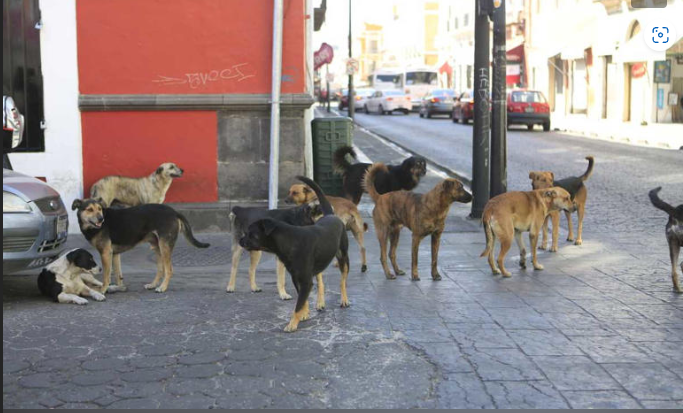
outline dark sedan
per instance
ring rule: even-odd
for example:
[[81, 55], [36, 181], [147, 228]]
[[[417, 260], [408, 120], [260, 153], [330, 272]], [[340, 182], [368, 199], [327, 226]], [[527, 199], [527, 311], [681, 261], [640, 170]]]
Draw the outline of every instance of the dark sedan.
[[455, 93], [454, 91], [447, 89], [435, 89], [426, 95], [422, 100], [419, 112], [420, 117], [430, 118], [434, 115], [438, 114], [452, 116]]

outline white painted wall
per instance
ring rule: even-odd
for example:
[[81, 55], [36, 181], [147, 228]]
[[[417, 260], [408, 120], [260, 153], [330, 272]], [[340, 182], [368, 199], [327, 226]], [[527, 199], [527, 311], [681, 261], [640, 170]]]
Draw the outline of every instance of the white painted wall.
[[9, 155], [15, 170], [31, 176], [45, 176], [49, 184], [59, 192], [69, 211], [70, 217], [69, 232], [79, 232], [76, 215], [69, 209], [73, 200], [82, 196], [83, 177], [81, 119], [78, 104], [79, 89], [78, 78], [76, 24], [76, 7], [75, 0], [41, 0], [40, 5], [43, 27], [41, 31], [41, 53], [44, 87], [44, 108], [47, 127], [45, 131], [45, 153], [17, 153]]

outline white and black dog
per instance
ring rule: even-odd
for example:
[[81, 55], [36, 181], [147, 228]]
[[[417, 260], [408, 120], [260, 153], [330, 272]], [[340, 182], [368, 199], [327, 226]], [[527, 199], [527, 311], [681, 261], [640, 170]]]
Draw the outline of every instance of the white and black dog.
[[92, 254], [85, 249], [79, 248], [67, 252], [43, 269], [38, 278], [38, 287], [42, 294], [60, 303], [72, 303], [80, 305], [88, 304], [88, 300], [81, 296], [90, 297], [97, 301], [105, 301], [105, 296], [91, 288], [88, 284], [99, 287], [104, 285], [93, 276], [101, 271]]

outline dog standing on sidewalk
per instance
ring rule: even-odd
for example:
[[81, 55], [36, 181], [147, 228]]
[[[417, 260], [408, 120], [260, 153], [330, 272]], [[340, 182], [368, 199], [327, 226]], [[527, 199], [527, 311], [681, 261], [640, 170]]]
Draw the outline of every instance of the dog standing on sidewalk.
[[[488, 256], [488, 261], [493, 273], [498, 274], [502, 273], [504, 277], [510, 277], [511, 273], [504, 268], [504, 258], [511, 246], [514, 237], [520, 250], [520, 267], [526, 269], [526, 250], [522, 237], [522, 232], [529, 232], [532, 255], [532, 263], [535, 270], [542, 270], [543, 266], [537, 262], [537, 248], [538, 234], [547, 215], [552, 212], [562, 210], [572, 212], [577, 208], [567, 191], [559, 187], [552, 188], [525, 192], [515, 191], [501, 194], [489, 200], [485, 206], [482, 219], [486, 238], [486, 248], [479, 257]], [[494, 246], [497, 238], [501, 245], [497, 261], [498, 267], [494, 261]]]
[[[554, 180], [554, 173], [549, 171], [533, 171], [529, 173], [529, 177], [532, 181], [532, 186], [533, 190], [546, 189], [553, 187], [561, 187], [567, 191], [577, 206], [578, 224], [576, 241], [574, 241], [574, 234], [571, 212], [565, 211], [565, 215], [567, 219], [569, 235], [567, 241], [576, 243], [574, 245], [582, 245], [583, 222], [585, 214], [585, 209], [587, 198], [587, 188], [584, 183], [592, 175], [594, 164], [594, 156], [587, 156], [588, 164], [586, 172], [582, 175], [578, 177], [570, 177], [559, 180]], [[553, 211], [545, 219], [542, 229], [542, 241], [539, 248], [543, 250], [547, 249], [547, 237], [548, 221], [551, 220], [553, 225], [552, 232], [552, 245], [549, 252], [557, 252], [558, 248], [559, 228], [560, 218], [559, 211]]]
[[[361, 272], [367, 272], [366, 250], [364, 244], [364, 232], [368, 231], [368, 226], [363, 220], [357, 207], [354, 203], [347, 199], [339, 197], [327, 196], [328, 199], [333, 208], [335, 215], [339, 217], [345, 225], [347, 230], [350, 230], [360, 247], [361, 261]], [[305, 185], [301, 184], [295, 184], [290, 187], [289, 193], [285, 201], [287, 203], [293, 203], [297, 205], [308, 204], [317, 200], [317, 197], [312, 189]]]
[[[379, 173], [387, 173], [387, 165], [378, 162], [371, 167], [365, 177], [364, 186], [375, 203], [373, 211], [373, 219], [380, 246], [380, 260], [387, 279], [395, 279], [397, 275], [405, 274], [396, 263], [396, 252], [399, 240], [401, 227], [405, 226], [412, 231], [412, 252], [411, 275], [413, 281], [419, 281], [418, 266], [418, 251], [421, 240], [431, 234], [431, 274], [433, 280], [440, 280], [442, 276], [438, 272], [438, 256], [440, 244], [440, 239], [450, 207], [453, 202], [470, 203], [473, 196], [465, 190], [461, 182], [451, 178], [443, 180], [430, 191], [425, 194], [419, 194], [403, 190], [380, 194], [374, 186], [376, 177]], [[390, 243], [389, 255], [395, 274], [390, 273], [387, 263], [387, 239]]]
[[[683, 245], [683, 204], [679, 205], [675, 208], [671, 205], [661, 200], [658, 195], [662, 188], [658, 187], [649, 192], [649, 197], [653, 205], [657, 208], [665, 212], [670, 216], [666, 226], [666, 236], [669, 248], [671, 263], [671, 273], [674, 290], [679, 293], [683, 292], [680, 286], [677, 271], [678, 260], [680, 249]], [[683, 263], [681, 263], [681, 271], [683, 271]]]

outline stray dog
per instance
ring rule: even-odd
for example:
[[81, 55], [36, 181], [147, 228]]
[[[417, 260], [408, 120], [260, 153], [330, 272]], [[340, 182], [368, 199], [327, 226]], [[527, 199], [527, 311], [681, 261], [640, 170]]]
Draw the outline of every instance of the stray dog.
[[[523, 192], [516, 191], [501, 194], [489, 200], [484, 208], [482, 222], [484, 226], [486, 238], [486, 247], [480, 256], [483, 257], [487, 255], [489, 264], [494, 274], [502, 273], [504, 277], [510, 277], [511, 273], [505, 269], [504, 262], [505, 256], [509, 250], [514, 236], [520, 251], [520, 267], [526, 269], [526, 251], [522, 237], [522, 232], [529, 232], [532, 256], [532, 263], [535, 270], [542, 270], [543, 266], [537, 262], [537, 251], [538, 234], [546, 217], [550, 212], [562, 210], [572, 212], [576, 209], [576, 205], [567, 191], [559, 187], [551, 187], [553, 188]], [[494, 248], [496, 237], [501, 245], [496, 267], [494, 260]]]
[[[570, 177], [555, 181], [553, 172], [545, 171], [533, 171], [529, 173], [529, 177], [532, 181], [532, 187], [534, 190], [555, 187], [561, 187], [570, 193], [571, 198], [577, 205], [578, 225], [575, 245], [582, 245], [582, 240], [583, 222], [587, 197], [587, 188], [584, 183], [592, 174], [594, 164], [594, 160], [593, 156], [587, 156], [588, 164], [586, 172], [582, 175], [578, 177]], [[553, 227], [552, 232], [552, 241], [551, 252], [557, 252], [558, 248], [559, 228], [559, 224], [560, 218], [559, 211], [554, 211], [544, 221], [542, 229], [542, 240], [540, 249], [545, 250], [547, 247], [547, 235], [548, 221], [552, 220]], [[567, 241], [571, 242], [574, 241], [573, 223], [570, 212], [564, 211], [567, 219], [569, 233]]]
[[164, 202], [166, 194], [174, 178], [181, 178], [185, 171], [173, 163], [163, 163], [153, 173], [148, 176], [140, 178], [133, 178], [118, 176], [108, 176], [99, 180], [92, 185], [90, 191], [90, 195], [92, 199], [102, 198], [106, 208], [110, 207], [114, 201], [125, 206], [135, 206], [145, 204], [160, 204]]
[[[668, 242], [672, 269], [671, 272], [674, 290], [679, 293], [683, 292], [681, 289], [677, 272], [677, 266], [680, 249], [683, 245], [683, 204], [679, 205], [675, 208], [671, 205], [663, 201], [659, 198], [658, 194], [662, 188], [658, 187], [649, 192], [649, 196], [652, 203], [655, 207], [665, 212], [670, 216], [666, 228], [666, 237]], [[681, 270], [683, 273], [683, 261], [681, 264]]]
[[[450, 207], [453, 202], [470, 203], [473, 196], [465, 190], [461, 182], [451, 178], [442, 181], [426, 194], [418, 194], [406, 191], [397, 191], [381, 194], [375, 189], [375, 178], [381, 173], [387, 170], [386, 165], [379, 163], [373, 165], [366, 175], [364, 185], [374, 202], [373, 219], [381, 249], [380, 260], [387, 279], [395, 279], [397, 275], [404, 275], [396, 263], [396, 253], [401, 229], [404, 225], [412, 231], [412, 259], [411, 274], [413, 282], [420, 280], [418, 273], [418, 251], [421, 240], [431, 234], [431, 249], [432, 253], [431, 268], [432, 280], [441, 280], [437, 267], [440, 239]], [[390, 249], [389, 256], [396, 274], [392, 275], [389, 270], [386, 259], [387, 251], [387, 238], [390, 242]]]
[[[339, 217], [345, 225], [347, 230], [350, 230], [360, 247], [361, 261], [362, 261], [361, 272], [367, 272], [366, 250], [364, 244], [364, 234], [368, 229], [368, 225], [364, 223], [356, 205], [348, 199], [338, 197], [326, 196], [333, 208], [335, 215]], [[295, 184], [290, 187], [289, 193], [285, 201], [287, 203], [294, 203], [298, 205], [310, 203], [317, 200], [315, 193], [308, 186], [301, 184]]]
[[[190, 224], [184, 216], [167, 205], [157, 204], [147, 204], [123, 209], [106, 207], [100, 199], [75, 199], [72, 204], [72, 210], [77, 210], [77, 216], [80, 229], [85, 237], [100, 253], [104, 270], [102, 292], [112, 291], [125, 291], [120, 265], [120, 254], [133, 248], [141, 242], [149, 242], [157, 257], [157, 272], [153, 282], [144, 286], [147, 290], [152, 289], [160, 293], [166, 292], [173, 273], [171, 256], [179, 233], [182, 231], [188, 242], [199, 248], [208, 248], [209, 244], [200, 242], [194, 238]], [[110, 289], [110, 278], [113, 267], [117, 282], [117, 289]], [[163, 282], [159, 285], [163, 275]]]
[[88, 304], [88, 300], [81, 297], [90, 297], [97, 301], [105, 301], [105, 296], [91, 288], [86, 282], [92, 285], [101, 287], [102, 283], [92, 276], [102, 270], [95, 261], [91, 253], [84, 249], [79, 248], [70, 251], [63, 255], [43, 269], [38, 278], [38, 287], [42, 294], [60, 303], [72, 303], [80, 305]]
[[[268, 218], [296, 226], [314, 225], [312, 208], [308, 204], [299, 207], [269, 210], [265, 208], [234, 207], [230, 214], [233, 241], [232, 245], [232, 265], [230, 278], [226, 289], [227, 293], [235, 292], [235, 282], [241, 254], [244, 248], [238, 243], [246, 234], [250, 225], [256, 221]], [[252, 292], [260, 292], [261, 288], [256, 283], [255, 273], [262, 254], [261, 250], [250, 250], [250, 258], [249, 279]], [[288, 300], [292, 298], [285, 290], [285, 266], [278, 258], [276, 264], [277, 284], [278, 294], [282, 300]]]
[[349, 269], [348, 240], [344, 224], [334, 213], [332, 207], [319, 186], [314, 181], [298, 175], [298, 179], [313, 189], [317, 196], [324, 216], [311, 226], [293, 226], [286, 223], [268, 218], [257, 221], [250, 225], [246, 234], [240, 241], [240, 245], [247, 250], [259, 250], [275, 253], [284, 264], [290, 274], [298, 294], [295, 310], [288, 325], [284, 328], [284, 332], [293, 332], [297, 330], [299, 322], [310, 318], [308, 299], [312, 286], [312, 277], [318, 274], [318, 298], [324, 298], [324, 287], [321, 273], [336, 256], [341, 272], [341, 307], [349, 307], [346, 284]]
[[[400, 190], [413, 190], [419, 183], [421, 178], [426, 175], [426, 160], [418, 156], [411, 156], [403, 161], [400, 165], [388, 165], [375, 177], [375, 188], [379, 194], [384, 194], [388, 192]], [[348, 146], [344, 146], [336, 150], [333, 156], [333, 164], [336, 172], [342, 174], [343, 178], [343, 196], [358, 205], [364, 192], [363, 181], [366, 173], [372, 164], [366, 163], [361, 163], [351, 164], [346, 158], [346, 154], [355, 159], [356, 155], [352, 147]]]

